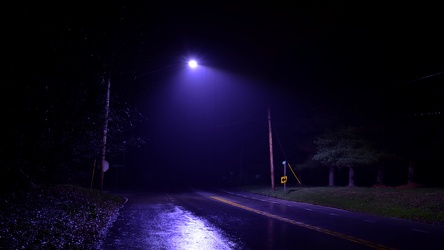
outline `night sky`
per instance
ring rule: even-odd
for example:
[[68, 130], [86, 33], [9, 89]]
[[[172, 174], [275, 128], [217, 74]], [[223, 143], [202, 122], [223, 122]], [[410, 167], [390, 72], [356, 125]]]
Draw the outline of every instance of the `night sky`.
[[[127, 172], [135, 174], [140, 182], [162, 179], [188, 179], [195, 182], [210, 180], [214, 182], [231, 175], [238, 175], [239, 169], [250, 165], [262, 169], [269, 165], [268, 144], [267, 109], [271, 110], [275, 136], [276, 166], [287, 157], [293, 162], [302, 162], [307, 155], [303, 148], [311, 148], [312, 137], [311, 120], [319, 114], [333, 114], [344, 119], [350, 119], [356, 115], [370, 119], [377, 117], [382, 121], [391, 116], [408, 116], [433, 113], [442, 116], [443, 98], [444, 53], [442, 29], [444, 17], [438, 4], [414, 2], [398, 4], [367, 3], [348, 1], [290, 1], [279, 3], [275, 1], [219, 1], [116, 1], [99, 3], [76, 1], [43, 3], [36, 1], [2, 4], [3, 70], [6, 84], [2, 84], [1, 102], [4, 109], [14, 115], [13, 106], [27, 101], [21, 94], [22, 89], [49, 82], [62, 82], [74, 88], [77, 83], [87, 84], [94, 81], [97, 74], [109, 71], [111, 83], [111, 98], [119, 98], [136, 107], [147, 119], [136, 131], [148, 140], [145, 146], [129, 154]], [[186, 67], [188, 58], [196, 58], [201, 65], [193, 70]]]

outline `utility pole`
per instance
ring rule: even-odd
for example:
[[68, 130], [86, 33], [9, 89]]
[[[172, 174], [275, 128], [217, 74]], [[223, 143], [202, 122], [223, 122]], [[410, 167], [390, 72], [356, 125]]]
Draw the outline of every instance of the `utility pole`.
[[242, 173], [243, 169], [242, 171], [243, 163], [243, 146], [241, 146], [240, 158], [240, 162], [239, 177], [239, 185], [242, 186]]
[[268, 108], [268, 119], [269, 137], [269, 142], [270, 160], [270, 164], [271, 182], [271, 189], [274, 190], [275, 190], [274, 176], [274, 170], [273, 155], [273, 151], [272, 136], [271, 121], [271, 117], [270, 108]]
[[[105, 169], [105, 164], [106, 144], [108, 127], [109, 115], [109, 110], [110, 90], [110, 79], [108, 78], [107, 88], [106, 97], [105, 111], [104, 120], [103, 139], [102, 142], [101, 163], [101, 170], [100, 187], [101, 192], [103, 189], [104, 175]], [[105, 80], [105, 78], [103, 78], [103, 83]]]

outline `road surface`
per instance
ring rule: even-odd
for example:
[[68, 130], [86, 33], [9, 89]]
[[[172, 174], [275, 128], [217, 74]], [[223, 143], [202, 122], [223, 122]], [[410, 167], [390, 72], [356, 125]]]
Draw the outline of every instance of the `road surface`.
[[444, 245], [444, 227], [401, 220], [374, 216], [342, 210], [282, 200], [235, 190], [192, 190], [133, 192], [126, 193], [128, 201], [113, 224], [109, 229], [106, 238], [100, 243], [100, 249], [197, 249], [201, 250], [212, 249], [322, 249], [441, 249]]

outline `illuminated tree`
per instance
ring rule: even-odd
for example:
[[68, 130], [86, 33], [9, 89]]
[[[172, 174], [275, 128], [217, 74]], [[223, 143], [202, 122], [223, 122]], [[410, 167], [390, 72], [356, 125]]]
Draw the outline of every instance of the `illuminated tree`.
[[355, 186], [354, 181], [354, 169], [357, 167], [364, 167], [369, 166], [379, 161], [380, 157], [380, 153], [375, 149], [369, 137], [370, 135], [369, 131], [366, 128], [350, 127], [341, 128], [336, 130], [329, 130], [324, 133], [314, 141], [317, 148], [316, 154], [313, 157], [314, 160], [318, 161], [322, 164], [330, 167], [330, 183], [331, 185], [332, 175], [334, 178], [334, 167], [343, 168], [349, 168], [349, 186]]

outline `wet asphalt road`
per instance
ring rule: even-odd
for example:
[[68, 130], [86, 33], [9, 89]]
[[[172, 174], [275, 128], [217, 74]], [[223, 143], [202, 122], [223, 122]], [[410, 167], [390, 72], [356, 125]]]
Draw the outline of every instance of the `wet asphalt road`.
[[165, 192], [135, 192], [124, 194], [129, 200], [121, 210], [119, 216], [108, 231], [106, 239], [102, 243], [99, 249], [201, 249], [236, 249], [235, 245], [222, 235], [222, 232], [208, 222], [192, 213], [176, 203], [172, 195]]
[[342, 210], [285, 201], [232, 190], [185, 190], [179, 191], [168, 191], [128, 192], [124, 194], [128, 200], [117, 219], [109, 229], [106, 238], [101, 242], [100, 249], [197, 249], [201, 250], [212, 249], [442, 249], [444, 242], [444, 227], [349, 212]]

